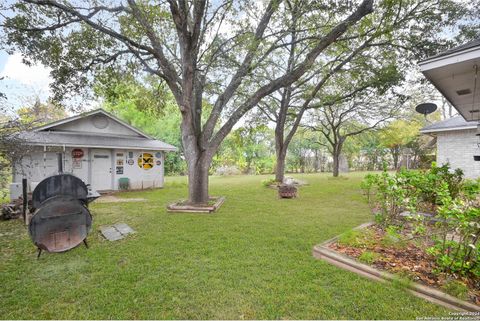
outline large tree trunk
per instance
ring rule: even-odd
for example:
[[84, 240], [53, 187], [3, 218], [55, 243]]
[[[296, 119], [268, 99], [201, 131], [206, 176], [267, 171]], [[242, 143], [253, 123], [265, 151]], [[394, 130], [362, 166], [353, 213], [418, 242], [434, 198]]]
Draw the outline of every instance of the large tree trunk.
[[189, 203], [197, 205], [204, 205], [208, 203], [209, 199], [208, 187], [209, 177], [209, 168], [211, 163], [208, 159], [201, 155], [192, 165], [189, 164], [188, 172], [189, 174], [188, 182], [189, 192]]
[[340, 156], [342, 151], [343, 143], [339, 142], [334, 146], [333, 147], [333, 154], [332, 152], [333, 160], [333, 176], [338, 178], [339, 174]]
[[188, 169], [188, 180], [189, 194], [188, 203], [194, 205], [203, 205], [207, 204], [209, 200], [208, 185], [208, 174], [212, 159], [213, 152], [204, 146], [203, 147], [201, 137], [198, 118], [193, 121], [191, 120], [193, 108], [186, 107], [182, 115], [182, 141], [184, 149], [184, 153]]
[[393, 160], [393, 165], [395, 171], [398, 167], [398, 163], [400, 151], [400, 148], [396, 146], [396, 147], [391, 148], [391, 152]]
[[333, 159], [333, 175], [334, 177], [338, 177], [339, 175], [339, 159], [340, 155], [334, 152]]
[[278, 182], [283, 183], [285, 174], [285, 169], [286, 159], [287, 149], [283, 144], [280, 146], [276, 146], [276, 158], [275, 177], [275, 181]]

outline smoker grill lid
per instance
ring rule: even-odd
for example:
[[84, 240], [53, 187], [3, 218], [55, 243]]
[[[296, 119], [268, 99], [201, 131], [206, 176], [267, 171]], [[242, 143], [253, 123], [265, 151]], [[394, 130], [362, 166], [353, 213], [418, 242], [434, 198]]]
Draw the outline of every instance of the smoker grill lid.
[[92, 218], [90, 213], [86, 206], [81, 201], [70, 196], [57, 196], [49, 199], [43, 203], [41, 207], [36, 210], [29, 224], [29, 233], [32, 240], [39, 249], [46, 250], [50, 252], [61, 252], [66, 251], [75, 247], [82, 243], [86, 238], [91, 228]]
[[55, 196], [68, 196], [86, 202], [87, 200], [88, 190], [86, 184], [79, 178], [71, 174], [64, 173], [48, 177], [43, 180], [37, 185], [32, 194], [32, 204], [33, 208], [38, 208], [45, 201]]

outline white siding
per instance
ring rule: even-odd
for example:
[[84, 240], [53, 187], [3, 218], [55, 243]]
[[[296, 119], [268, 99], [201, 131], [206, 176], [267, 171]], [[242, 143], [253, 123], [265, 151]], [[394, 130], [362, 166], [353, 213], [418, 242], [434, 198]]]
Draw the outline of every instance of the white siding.
[[480, 177], [480, 163], [473, 160], [473, 155], [480, 155], [480, 149], [477, 145], [479, 141], [476, 135], [476, 130], [457, 130], [459, 131], [441, 132], [437, 134], [437, 163], [440, 165], [447, 163], [449, 163], [452, 169], [459, 168], [464, 171], [465, 177], [470, 178], [476, 178]]
[[[119, 179], [123, 177], [128, 177], [130, 181], [130, 189], [139, 189], [163, 187], [164, 179], [163, 152], [147, 151], [119, 150], [115, 150], [114, 155], [115, 159], [114, 180], [114, 188], [118, 190], [119, 183]], [[149, 169], [144, 169], [139, 166], [138, 161], [140, 156], [143, 152], [152, 154], [154, 158], [153, 167]], [[123, 159], [123, 174], [117, 174], [117, 166], [121, 166], [118, 162]], [[133, 164], [128, 164], [130, 159], [130, 163], [133, 162]], [[160, 161], [160, 165], [156, 164]]]
[[[164, 183], [164, 153], [159, 151], [151, 151], [115, 150], [105, 149], [113, 155], [112, 168], [107, 171], [103, 174], [105, 179], [113, 181], [113, 190], [119, 190], [119, 179], [123, 177], [129, 178], [130, 184], [130, 189], [142, 189], [163, 187]], [[43, 147], [37, 147], [29, 155], [22, 160], [21, 164], [16, 164], [14, 172], [13, 183], [21, 183], [21, 178], [25, 176], [34, 189], [35, 184], [47, 177], [56, 174], [58, 171], [57, 153], [64, 149], [61, 148], [51, 151], [44, 152]], [[96, 165], [91, 161], [92, 153], [88, 148], [81, 148], [84, 152], [84, 156], [76, 161], [75, 165], [72, 156], [72, 148], [66, 148], [64, 155], [64, 172], [73, 174], [80, 178], [87, 184], [92, 184], [92, 171], [90, 167]], [[143, 152], [152, 154], [154, 160], [152, 168], [148, 169], [141, 168], [138, 164], [138, 159]], [[123, 174], [117, 174], [117, 166], [120, 167], [123, 162]], [[132, 159], [133, 165], [128, 163], [128, 159]]]

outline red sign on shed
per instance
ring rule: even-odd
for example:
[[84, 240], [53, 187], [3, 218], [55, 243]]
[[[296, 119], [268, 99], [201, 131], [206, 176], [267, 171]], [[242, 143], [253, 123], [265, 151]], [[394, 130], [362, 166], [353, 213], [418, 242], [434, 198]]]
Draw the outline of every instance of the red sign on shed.
[[83, 157], [84, 155], [84, 153], [82, 149], [77, 148], [72, 150], [72, 156], [74, 159], [78, 159]]

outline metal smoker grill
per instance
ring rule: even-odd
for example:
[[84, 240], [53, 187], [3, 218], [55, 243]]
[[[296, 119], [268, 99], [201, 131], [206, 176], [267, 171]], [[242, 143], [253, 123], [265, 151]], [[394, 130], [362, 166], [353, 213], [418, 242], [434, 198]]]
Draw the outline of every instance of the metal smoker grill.
[[88, 208], [88, 204], [100, 196], [96, 191], [89, 191], [86, 184], [79, 178], [73, 175], [62, 172], [63, 168], [62, 163], [62, 155], [59, 153], [59, 174], [48, 177], [39, 183], [34, 190], [32, 196], [32, 201], [30, 210], [33, 214], [29, 224], [29, 233], [32, 240], [38, 249], [38, 258], [44, 249], [49, 252], [63, 252], [71, 249], [77, 246], [83, 242], [88, 249], [86, 238], [91, 228], [92, 222], [92, 217]]

